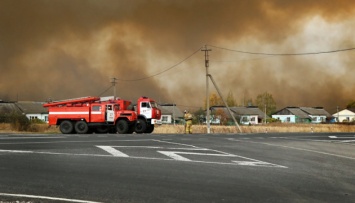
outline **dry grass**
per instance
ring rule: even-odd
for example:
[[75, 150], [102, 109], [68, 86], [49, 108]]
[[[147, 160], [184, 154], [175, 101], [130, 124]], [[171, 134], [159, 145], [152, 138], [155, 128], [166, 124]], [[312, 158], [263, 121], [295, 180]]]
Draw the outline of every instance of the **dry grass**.
[[[308, 132], [306, 133], [315, 132], [355, 132], [355, 125], [328, 124], [281, 124], [280, 123], [276, 124], [258, 125], [252, 126], [240, 126], [243, 133], [271, 133], [294, 132]], [[20, 132], [23, 133], [46, 133], [51, 134], [56, 133], [60, 133], [59, 129], [54, 126], [49, 126], [46, 124], [31, 124], [27, 132]], [[178, 133], [180, 134], [184, 133], [184, 125], [161, 125], [156, 127], [153, 133], [158, 134]], [[239, 133], [239, 129], [235, 126], [219, 126], [211, 125], [211, 133]], [[12, 129], [11, 125], [4, 123], [0, 123], [0, 133], [16, 133], [19, 131]], [[193, 133], [207, 133], [207, 126], [203, 125], [193, 125], [192, 128]]]
[[[265, 125], [241, 126], [240, 127], [243, 133], [272, 133], [293, 132], [355, 132], [355, 125], [349, 125], [327, 124], [269, 124]], [[162, 125], [155, 128], [154, 133], [160, 134], [169, 133], [184, 133], [184, 125], [178, 125], [175, 126], [171, 125]], [[211, 133], [240, 133], [239, 129], [235, 126], [217, 126], [211, 125]], [[193, 133], [207, 133], [207, 126], [203, 125], [193, 125], [192, 129]]]
[[[28, 129], [27, 131], [21, 131], [21, 133], [60, 133], [59, 129], [54, 126], [48, 126], [48, 124], [31, 124]], [[19, 131], [15, 129], [13, 128], [15, 127], [10, 124], [6, 123], [0, 123], [0, 133], [18, 133]]]

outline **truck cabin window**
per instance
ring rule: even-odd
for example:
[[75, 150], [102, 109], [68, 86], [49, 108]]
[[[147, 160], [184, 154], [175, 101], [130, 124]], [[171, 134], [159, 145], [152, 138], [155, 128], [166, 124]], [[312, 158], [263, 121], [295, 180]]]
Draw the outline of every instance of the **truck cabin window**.
[[101, 111], [101, 106], [92, 106], [92, 111]]
[[157, 103], [153, 102], [149, 103], [151, 104], [152, 108], [158, 108], [158, 107]]
[[141, 108], [142, 107], [150, 108], [150, 104], [146, 102], [144, 102], [141, 104]]

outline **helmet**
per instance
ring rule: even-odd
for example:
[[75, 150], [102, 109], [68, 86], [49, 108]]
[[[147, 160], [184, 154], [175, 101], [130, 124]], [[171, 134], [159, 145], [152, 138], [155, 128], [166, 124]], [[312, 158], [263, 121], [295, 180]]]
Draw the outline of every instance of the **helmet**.
[[184, 109], [184, 113], [187, 113], [189, 111], [185, 110]]

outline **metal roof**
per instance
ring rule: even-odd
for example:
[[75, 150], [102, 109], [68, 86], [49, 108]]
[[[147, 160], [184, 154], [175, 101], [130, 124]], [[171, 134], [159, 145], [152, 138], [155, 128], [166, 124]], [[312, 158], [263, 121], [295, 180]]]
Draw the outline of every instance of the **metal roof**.
[[291, 114], [297, 116], [299, 118], [310, 118], [308, 114], [300, 109], [301, 108], [286, 108]]
[[308, 113], [308, 115], [326, 116], [328, 117], [331, 116], [329, 113], [322, 108], [318, 107], [300, 107], [301, 110], [307, 113]]
[[282, 109], [272, 115], [294, 115], [300, 118], [310, 118], [310, 116], [325, 116], [330, 117], [331, 115], [324, 109], [320, 107], [287, 107], [283, 109]]
[[179, 118], [183, 118], [184, 116], [183, 112], [175, 105], [160, 105], [159, 108], [161, 109], [162, 113], [162, 115], [170, 115], [174, 116], [174, 119]]
[[2, 114], [0, 115], [13, 113], [20, 114], [22, 113], [19, 108], [14, 104], [16, 103], [0, 103], [0, 114]]
[[28, 114], [44, 114], [48, 113], [48, 109], [43, 107], [43, 103], [39, 102], [19, 102], [14, 104], [18, 105], [17, 106], [23, 113]]
[[[253, 107], [230, 107], [231, 111], [236, 115], [234, 116], [239, 116], [256, 115], [260, 118], [264, 119], [266, 114], [257, 107], [251, 106]], [[211, 108], [212, 112], [213, 110], [222, 109], [229, 118], [229, 113], [226, 107], [224, 106], [212, 106]], [[267, 118], [269, 117], [267, 116], [266, 116]]]

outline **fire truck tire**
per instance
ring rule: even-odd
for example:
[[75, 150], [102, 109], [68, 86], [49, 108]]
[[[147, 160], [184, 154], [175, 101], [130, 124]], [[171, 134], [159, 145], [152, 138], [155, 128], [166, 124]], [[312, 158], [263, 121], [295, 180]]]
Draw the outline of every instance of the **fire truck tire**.
[[132, 134], [133, 133], [135, 129], [135, 125], [133, 124], [132, 123], [129, 127], [129, 129], [127, 133], [130, 134]]
[[87, 123], [84, 121], [78, 121], [76, 122], [74, 128], [75, 126], [75, 131], [79, 134], [85, 134], [87, 133], [89, 128], [88, 127]]
[[60, 127], [59, 127], [61, 132], [64, 134], [68, 134], [73, 133], [74, 127], [72, 122], [68, 120], [66, 120], [60, 123]]
[[107, 126], [99, 126], [95, 128], [95, 132], [99, 134], [104, 134], [109, 132], [109, 127]]
[[126, 134], [129, 130], [129, 126], [127, 121], [125, 120], [119, 120], [116, 125], [117, 132], [120, 134]]
[[135, 127], [135, 132], [139, 134], [143, 133], [145, 132], [147, 128], [147, 124], [145, 120], [145, 119], [140, 118], [140, 119], [137, 120]]
[[145, 133], [152, 133], [154, 130], [154, 125], [148, 125], [146, 130]]

